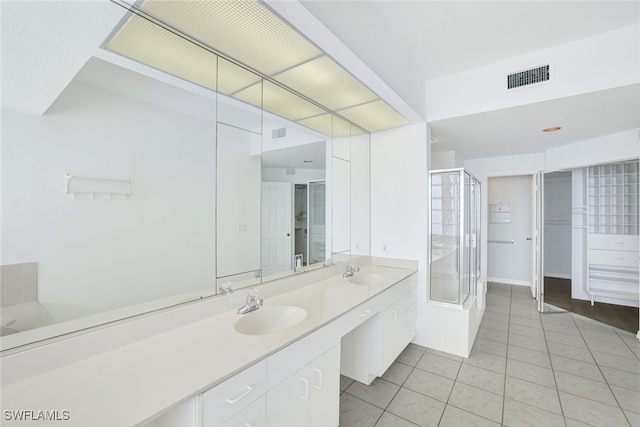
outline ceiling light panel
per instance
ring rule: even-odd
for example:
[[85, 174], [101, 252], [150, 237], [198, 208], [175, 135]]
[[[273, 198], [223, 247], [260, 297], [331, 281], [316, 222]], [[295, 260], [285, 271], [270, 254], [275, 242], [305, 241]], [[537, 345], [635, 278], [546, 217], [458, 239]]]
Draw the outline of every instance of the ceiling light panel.
[[371, 132], [403, 126], [409, 124], [408, 120], [403, 117], [382, 100], [372, 102], [341, 110], [337, 113], [356, 124], [369, 132]]
[[219, 56], [218, 63], [218, 92], [229, 95], [261, 82], [262, 78], [254, 73]]
[[217, 55], [192, 43], [177, 35], [141, 17], [134, 14], [117, 32], [106, 45], [106, 49], [135, 60], [160, 70], [200, 85], [215, 90], [216, 86], [216, 69]]
[[233, 97], [241, 101], [243, 101], [262, 109], [262, 104], [263, 86], [260, 82], [253, 85], [240, 91], [233, 94]]
[[351, 135], [351, 124], [337, 116], [333, 116], [333, 122], [332, 137], [343, 137]]
[[265, 80], [263, 84], [263, 108], [270, 112], [293, 121], [297, 121], [304, 118], [321, 115], [327, 111], [289, 91], [269, 81]]
[[288, 87], [332, 110], [336, 110], [372, 101], [378, 99], [376, 95], [358, 80], [328, 57], [324, 56], [295, 67], [273, 77]]
[[138, 8], [163, 21], [220, 52], [267, 75], [271, 75], [321, 55], [321, 51], [256, 0], [210, 0], [190, 1], [168, 0], [146, 0]]
[[333, 115], [330, 113], [326, 113], [321, 115], [298, 120], [297, 123], [319, 132], [327, 136], [331, 136], [333, 127], [332, 123]]

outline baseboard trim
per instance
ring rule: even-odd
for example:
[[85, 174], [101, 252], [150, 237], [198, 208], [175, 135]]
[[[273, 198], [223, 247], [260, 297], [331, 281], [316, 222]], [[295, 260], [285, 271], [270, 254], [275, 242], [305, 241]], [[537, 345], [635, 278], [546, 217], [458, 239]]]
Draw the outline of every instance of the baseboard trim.
[[489, 277], [488, 279], [487, 277], [487, 282], [494, 282], [503, 284], [507, 284], [521, 286], [526, 286], [531, 287], [531, 283], [532, 282], [509, 279], [499, 278]]
[[572, 279], [571, 275], [562, 274], [550, 273], [545, 273], [545, 278], [556, 278], [570, 280]]

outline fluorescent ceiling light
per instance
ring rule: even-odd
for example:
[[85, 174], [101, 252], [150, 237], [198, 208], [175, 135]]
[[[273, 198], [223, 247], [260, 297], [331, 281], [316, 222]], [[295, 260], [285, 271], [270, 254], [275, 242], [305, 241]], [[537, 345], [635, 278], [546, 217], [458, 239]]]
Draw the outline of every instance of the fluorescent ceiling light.
[[[228, 1], [214, 0], [183, 1], [179, 0], [145, 0], [139, 6], [129, 5], [134, 12], [145, 17], [134, 14], [125, 21], [106, 44], [107, 49], [260, 108], [332, 136], [346, 136], [364, 131], [371, 132], [405, 125], [409, 122], [373, 92], [257, 0]], [[354, 130], [346, 120], [334, 120], [331, 125], [323, 118], [329, 109], [363, 129]], [[277, 85], [274, 81], [280, 83], [300, 96]], [[268, 78], [261, 84], [263, 75]]]
[[250, 71], [219, 56], [218, 63], [218, 92], [229, 95], [251, 86], [258, 84], [262, 81], [261, 77]]
[[322, 54], [320, 50], [265, 7], [257, 1], [233, 1], [209, 0], [189, 1], [145, 0], [139, 8], [195, 39], [206, 44], [240, 62], [267, 75], [273, 74], [309, 60]]
[[398, 127], [408, 124], [408, 120], [403, 117], [382, 100], [378, 100], [373, 102], [352, 107], [338, 111], [339, 114], [359, 126], [371, 132]]
[[333, 115], [329, 112], [316, 116], [303, 119], [297, 121], [297, 123], [317, 131], [325, 135], [332, 135], [332, 131], [333, 127], [332, 122]]
[[305, 96], [334, 111], [343, 108], [371, 101], [377, 99], [376, 95], [359, 81], [328, 57], [324, 56], [295, 67], [273, 77], [280, 82]]
[[211, 89], [216, 90], [217, 55], [206, 50], [137, 15], [132, 15], [125, 24], [120, 28], [106, 45], [107, 49], [173, 75]]
[[351, 127], [350, 123], [334, 115], [333, 122], [333, 129], [331, 135], [334, 137], [345, 137], [351, 135]]
[[325, 110], [297, 95], [265, 79], [263, 86], [263, 108], [268, 111], [285, 118], [295, 121], [309, 117], [317, 116], [325, 113]]

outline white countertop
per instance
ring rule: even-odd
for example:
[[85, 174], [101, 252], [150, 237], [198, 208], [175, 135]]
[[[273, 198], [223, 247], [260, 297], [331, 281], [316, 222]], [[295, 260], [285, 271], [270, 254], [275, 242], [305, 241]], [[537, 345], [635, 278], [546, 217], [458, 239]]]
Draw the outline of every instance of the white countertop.
[[2, 385], [2, 425], [48, 425], [42, 421], [7, 421], [4, 412], [8, 410], [28, 410], [69, 411], [69, 421], [54, 421], [49, 424], [87, 426], [100, 425], [119, 426], [132, 425], [149, 420], [157, 414], [206, 390], [284, 347], [314, 331], [414, 273], [416, 269], [375, 266], [362, 267], [358, 275], [377, 272], [386, 277], [382, 285], [356, 285], [339, 276], [264, 299], [264, 307], [291, 305], [305, 308], [308, 317], [293, 327], [266, 335], [243, 335], [234, 330], [234, 324], [241, 316], [233, 309], [181, 327], [84, 359]]

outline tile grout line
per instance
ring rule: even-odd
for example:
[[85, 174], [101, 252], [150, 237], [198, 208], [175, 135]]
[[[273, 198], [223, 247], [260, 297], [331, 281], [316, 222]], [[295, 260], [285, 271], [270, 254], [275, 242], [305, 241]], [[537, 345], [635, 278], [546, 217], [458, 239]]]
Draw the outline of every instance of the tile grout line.
[[542, 328], [544, 339], [551, 368], [552, 375], [554, 382], [559, 405], [560, 405], [560, 408], [565, 426], [567, 425], [567, 418], [565, 414], [563, 405], [562, 400], [560, 396], [560, 391], [555, 374], [555, 370], [551, 356], [551, 351], [549, 347], [549, 342], [547, 339], [546, 332], [544, 324], [542, 317], [545, 313], [538, 312], [543, 328]]
[[505, 364], [504, 373], [503, 390], [502, 413], [501, 420], [500, 424], [504, 426], [505, 419], [506, 395], [506, 390], [507, 372], [509, 360], [509, 341], [511, 325], [511, 302], [513, 298], [513, 289], [511, 285], [510, 290], [509, 315], [509, 318], [507, 330], [507, 350], [505, 356]]
[[593, 359], [597, 367], [605, 381], [605, 383], [607, 386], [618, 406], [618, 408], [622, 413], [622, 414], [630, 427], [632, 424], [624, 410], [621, 405], [617, 397], [611, 388], [608, 380], [601, 368], [599, 364], [593, 354], [591, 349], [588, 344], [576, 322], [576, 320], [572, 315], [571, 317], [576, 327], [586, 346], [589, 353]]
[[[634, 352], [634, 351], [624, 338], [622, 338], [616, 327], [614, 330], [614, 331], [618, 336], [621, 340], [629, 349], [635, 356], [640, 362], [640, 356]], [[633, 338], [637, 340], [639, 339], [635, 338]], [[638, 341], [639, 342], [640, 344], [640, 341]]]
[[[400, 384], [398, 389], [387, 405], [383, 409], [383, 411], [374, 424], [374, 427], [376, 426], [384, 414], [388, 412], [393, 415], [415, 425], [412, 421], [393, 413], [388, 411], [387, 410], [400, 391], [400, 390], [404, 388], [404, 385], [413, 372], [417, 369], [417, 365], [422, 358], [427, 352], [425, 347], [425, 349], [420, 357], [416, 362], [415, 366], [407, 365], [401, 362], [397, 362], [407, 366], [411, 367], [411, 370], [407, 376], [402, 382], [402, 384]], [[398, 385], [390, 381], [384, 380], [393, 384]]]

